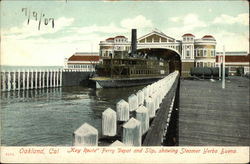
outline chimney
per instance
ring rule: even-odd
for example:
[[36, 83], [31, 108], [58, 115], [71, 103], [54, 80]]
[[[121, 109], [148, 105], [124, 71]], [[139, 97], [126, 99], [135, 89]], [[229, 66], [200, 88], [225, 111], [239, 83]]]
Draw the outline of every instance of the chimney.
[[132, 55], [136, 53], [137, 47], [137, 33], [136, 29], [132, 29], [131, 44], [131, 53]]

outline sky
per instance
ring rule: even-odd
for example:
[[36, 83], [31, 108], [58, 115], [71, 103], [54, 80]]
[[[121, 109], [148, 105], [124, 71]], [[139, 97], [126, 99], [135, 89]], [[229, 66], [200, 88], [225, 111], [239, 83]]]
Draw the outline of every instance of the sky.
[[[249, 7], [247, 1], [154, 1], [91, 1], [67, 0], [54, 1], [50, 0], [44, 1], [17, 1], [1, 0], [1, 65], [30, 66], [60, 66], [64, 65], [64, 59], [69, 57], [76, 52], [99, 52], [99, 42], [109, 37], [113, 37], [119, 35], [124, 35], [130, 39], [132, 28], [137, 28], [137, 36], [138, 38], [156, 29], [160, 30], [167, 35], [176, 39], [181, 39], [181, 36], [186, 33], [192, 33], [198, 39], [205, 35], [213, 35], [217, 42], [217, 51], [221, 51], [224, 44], [226, 51], [249, 51]], [[52, 27], [52, 19], [54, 19], [54, 27]], [[40, 21], [40, 30], [38, 28]], [[28, 17], [30, 18], [28, 24]]]

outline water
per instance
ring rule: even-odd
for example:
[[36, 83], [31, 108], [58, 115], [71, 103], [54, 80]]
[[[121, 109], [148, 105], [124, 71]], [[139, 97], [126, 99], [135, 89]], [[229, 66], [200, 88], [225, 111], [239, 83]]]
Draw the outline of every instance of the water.
[[1, 105], [1, 139], [2, 145], [9, 146], [72, 146], [72, 133], [85, 122], [86, 122], [98, 129], [99, 135], [101, 134], [101, 115], [103, 111], [109, 107], [115, 110], [116, 103], [121, 99], [127, 100], [128, 96], [143, 88], [143, 86], [137, 87], [101, 89], [96, 90], [92, 88], [82, 87], [70, 87], [46, 89], [32, 90], [5, 92], [1, 92]]

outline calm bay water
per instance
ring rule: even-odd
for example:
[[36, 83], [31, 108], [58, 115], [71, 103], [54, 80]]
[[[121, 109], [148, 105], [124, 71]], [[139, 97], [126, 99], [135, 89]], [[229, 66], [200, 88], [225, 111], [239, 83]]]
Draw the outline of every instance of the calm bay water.
[[72, 145], [72, 133], [81, 125], [86, 122], [97, 128], [101, 135], [101, 115], [103, 111], [109, 107], [115, 110], [116, 103], [121, 99], [127, 100], [128, 96], [142, 88], [144, 86], [125, 88], [96, 89], [80, 86], [78, 87], [70, 87], [46, 89], [42, 89], [21, 91], [1, 92], [1, 97], [1, 144], [8, 146], [26, 146], [30, 145], [37, 146], [68, 146]]

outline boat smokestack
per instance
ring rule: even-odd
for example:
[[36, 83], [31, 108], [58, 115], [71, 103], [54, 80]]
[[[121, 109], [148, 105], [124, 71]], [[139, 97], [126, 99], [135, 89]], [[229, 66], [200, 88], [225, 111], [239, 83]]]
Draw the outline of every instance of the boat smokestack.
[[131, 53], [132, 55], [136, 53], [137, 47], [137, 30], [136, 29], [132, 29], [131, 44]]

